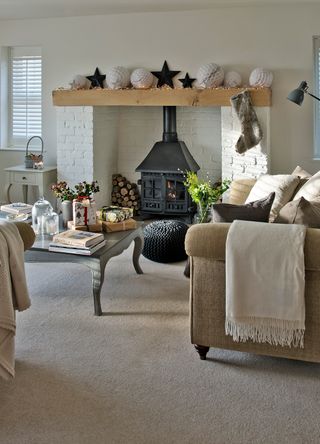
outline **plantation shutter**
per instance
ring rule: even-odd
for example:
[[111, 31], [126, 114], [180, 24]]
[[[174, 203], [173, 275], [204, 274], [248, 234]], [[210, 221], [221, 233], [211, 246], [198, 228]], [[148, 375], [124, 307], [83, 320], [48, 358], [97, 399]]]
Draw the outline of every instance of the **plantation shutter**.
[[10, 126], [9, 130], [11, 146], [26, 146], [27, 140], [33, 136], [41, 136], [42, 130], [42, 63], [41, 59], [40, 48], [35, 48], [15, 47], [10, 49], [10, 117], [9, 121]]
[[[314, 55], [314, 94], [318, 97], [320, 97], [320, 36], [313, 37]], [[314, 99], [314, 105], [315, 109], [314, 118], [314, 136], [315, 154], [314, 152], [316, 158], [320, 158], [320, 101]]]

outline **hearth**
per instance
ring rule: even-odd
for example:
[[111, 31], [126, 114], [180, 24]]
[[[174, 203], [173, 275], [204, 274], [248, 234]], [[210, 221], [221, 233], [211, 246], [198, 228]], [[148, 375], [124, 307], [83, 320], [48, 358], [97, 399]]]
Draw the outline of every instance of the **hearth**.
[[178, 140], [176, 129], [176, 107], [172, 106], [163, 106], [163, 139], [155, 144], [147, 156], [135, 170], [142, 173], [140, 182], [141, 186], [141, 215], [185, 216], [190, 216], [195, 212], [195, 208], [184, 185], [184, 171], [190, 171], [197, 172], [200, 168], [192, 156], [184, 142]]

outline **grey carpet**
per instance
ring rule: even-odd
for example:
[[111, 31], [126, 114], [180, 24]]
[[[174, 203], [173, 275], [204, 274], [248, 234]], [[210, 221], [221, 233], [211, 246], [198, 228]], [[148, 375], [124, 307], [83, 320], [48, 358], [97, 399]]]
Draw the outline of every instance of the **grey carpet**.
[[111, 444], [214, 443], [320, 443], [319, 409], [320, 405], [319, 365], [210, 349], [208, 362], [200, 361], [190, 344], [188, 317], [188, 281], [182, 274], [184, 264], [162, 265], [142, 259], [141, 264], [146, 274], [140, 276], [136, 275], [131, 264], [130, 250], [108, 263], [105, 284], [102, 291], [102, 305], [106, 315], [94, 318], [90, 289], [90, 273], [83, 266], [56, 264], [27, 264], [28, 281], [32, 300], [32, 309], [18, 315], [16, 379], [11, 382], [0, 381], [0, 444]]

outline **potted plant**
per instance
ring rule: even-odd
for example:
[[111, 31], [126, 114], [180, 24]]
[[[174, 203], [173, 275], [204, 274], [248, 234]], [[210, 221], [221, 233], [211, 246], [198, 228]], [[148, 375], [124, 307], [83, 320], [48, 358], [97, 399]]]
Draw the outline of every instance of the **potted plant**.
[[52, 185], [51, 189], [56, 198], [60, 199], [61, 203], [61, 207], [63, 223], [64, 227], [67, 227], [67, 222], [73, 219], [72, 208], [72, 202], [76, 195], [75, 191], [72, 190], [65, 181], [61, 181]]
[[191, 197], [192, 201], [196, 204], [198, 209], [197, 216], [197, 223], [204, 223], [209, 221], [209, 215], [211, 207], [214, 203], [218, 202], [222, 196], [224, 192], [228, 190], [230, 184], [230, 180], [225, 180], [213, 183], [209, 180], [204, 180], [199, 178], [195, 172], [187, 171], [185, 174], [185, 178], [184, 185], [186, 186], [187, 190]]

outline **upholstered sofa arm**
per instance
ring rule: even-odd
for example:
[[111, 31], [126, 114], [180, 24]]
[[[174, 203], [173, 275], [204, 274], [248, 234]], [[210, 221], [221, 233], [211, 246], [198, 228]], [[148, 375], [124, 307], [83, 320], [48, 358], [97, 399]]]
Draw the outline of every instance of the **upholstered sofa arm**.
[[16, 225], [19, 231], [21, 237], [24, 243], [24, 249], [26, 250], [30, 248], [33, 244], [35, 240], [35, 234], [31, 226], [28, 224], [24, 222], [15, 222]]
[[225, 244], [228, 231], [230, 224], [228, 223], [207, 223], [205, 224], [197, 224], [190, 227], [187, 233], [185, 243], [186, 252], [189, 256], [198, 257], [209, 258], [217, 260], [225, 260]]
[[[188, 255], [194, 257], [209, 258], [215, 260], [225, 260], [225, 246], [227, 235], [230, 225], [229, 223], [209, 223], [207, 224], [201, 224], [193, 225], [187, 232], [185, 243], [186, 251]], [[305, 243], [305, 268], [308, 270], [320, 271], [320, 229], [308, 228], [307, 231]]]

